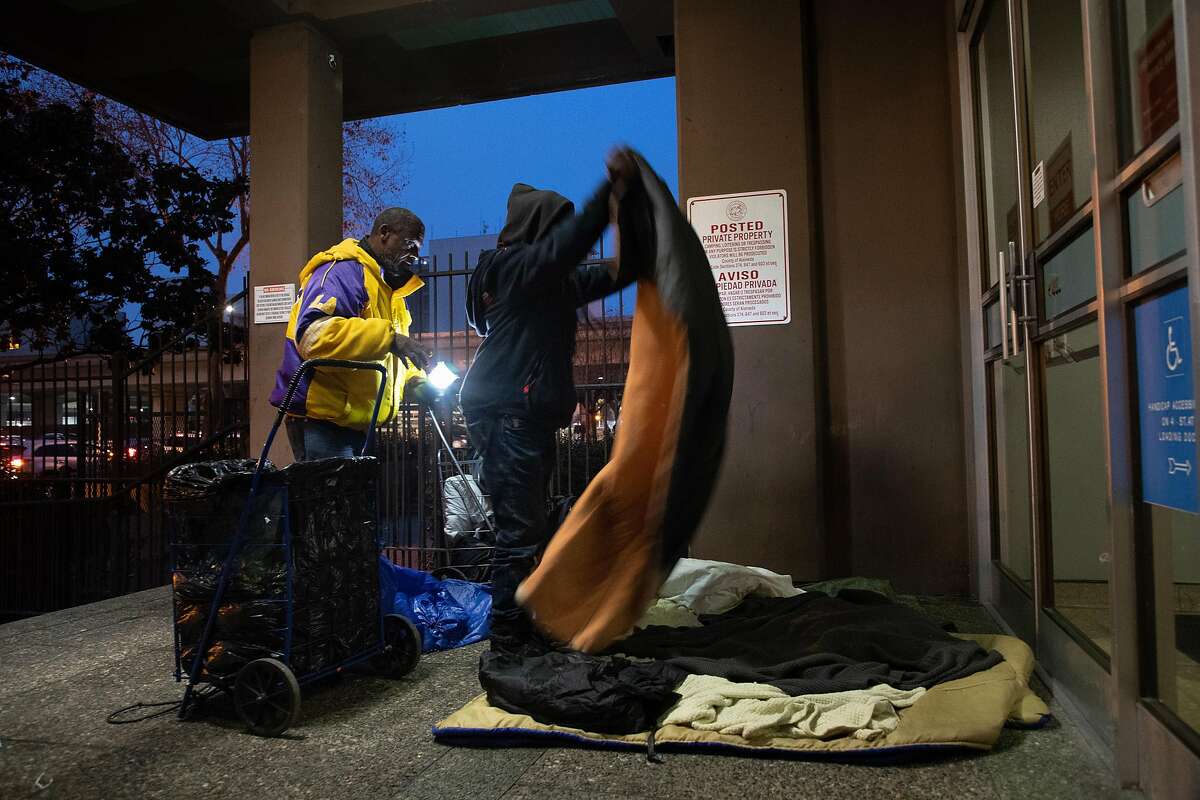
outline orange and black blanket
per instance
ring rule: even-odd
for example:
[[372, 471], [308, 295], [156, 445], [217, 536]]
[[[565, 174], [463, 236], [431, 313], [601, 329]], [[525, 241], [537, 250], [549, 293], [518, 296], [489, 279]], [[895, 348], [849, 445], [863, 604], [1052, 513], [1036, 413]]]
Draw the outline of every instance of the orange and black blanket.
[[640, 179], [618, 203], [618, 254], [613, 267], [621, 276], [637, 277], [637, 293], [629, 368], [618, 433], [610, 461], [588, 486], [548, 547], [537, 568], [520, 587], [517, 597], [547, 634], [584, 652], [597, 652], [632, 629], [677, 559], [684, 555], [707, 507], [722, 459], [733, 380], [733, 347], [711, 270], [702, 245], [661, 179], [639, 155]]

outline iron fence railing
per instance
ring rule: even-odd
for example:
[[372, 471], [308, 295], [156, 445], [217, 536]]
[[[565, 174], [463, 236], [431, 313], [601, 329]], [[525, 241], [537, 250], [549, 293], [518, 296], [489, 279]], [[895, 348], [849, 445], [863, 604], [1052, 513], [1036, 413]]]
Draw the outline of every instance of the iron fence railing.
[[229, 300], [232, 311], [147, 350], [131, 354], [17, 357], [15, 352], [0, 362], [0, 620], [38, 613], [164, 584], [167, 578], [162, 481], [169, 468], [183, 462], [246, 455], [248, 426], [247, 381], [243, 291]]
[[[190, 461], [248, 456], [248, 368], [244, 326], [235, 322], [245, 319], [245, 291], [229, 300], [235, 311], [223, 325], [215, 321], [133, 358], [85, 356], [27, 363], [9, 358], [0, 369], [0, 619], [43, 612], [160, 585], [167, 581], [166, 525], [162, 501], [162, 480], [170, 466]], [[552, 495], [577, 497], [608, 460], [616, 434], [628, 365], [635, 294], [633, 287], [581, 310], [574, 364], [578, 403], [570, 425], [558, 432], [554, 472], [549, 487]], [[428, 419], [414, 405], [380, 428], [376, 447], [381, 473], [378, 503], [383, 541], [396, 561], [430, 570], [451, 563], [452, 544], [443, 531], [442, 487], [437, 466], [438, 439]], [[467, 373], [480, 340], [465, 320], [465, 293], [474, 262], [466, 253], [458, 264], [430, 262], [425, 271], [426, 287], [407, 299], [414, 318], [414, 334], [460, 375]], [[446, 408], [441, 423], [459, 456], [473, 456], [460, 411]]]
[[[635, 294], [632, 288], [580, 309], [574, 368], [578, 402], [570, 425], [558, 432], [554, 469], [549, 488], [551, 496], [578, 496], [609, 458], [616, 433], [628, 364]], [[443, 494], [436, 460], [440, 443], [428, 419], [414, 405], [381, 429], [377, 447], [382, 469], [380, 507], [383, 535], [393, 560], [411, 567], [432, 570], [453, 564], [454, 542], [444, 534]], [[461, 259], [450, 258], [444, 265], [433, 259], [426, 265], [424, 289], [407, 299], [414, 318], [414, 335], [434, 352], [434, 362], [444, 361], [460, 375], [466, 375], [481, 340], [467, 322], [465, 314], [466, 287], [474, 265], [473, 254], [465, 253]], [[474, 456], [460, 410], [443, 408], [441, 424], [458, 457], [468, 459]]]

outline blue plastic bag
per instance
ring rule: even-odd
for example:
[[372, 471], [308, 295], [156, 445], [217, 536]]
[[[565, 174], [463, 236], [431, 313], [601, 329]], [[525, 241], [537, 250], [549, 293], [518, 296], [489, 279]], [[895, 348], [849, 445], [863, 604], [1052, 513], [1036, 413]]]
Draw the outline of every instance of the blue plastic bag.
[[402, 614], [414, 623], [423, 636], [423, 652], [452, 649], [480, 641], [488, 637], [491, 605], [490, 587], [461, 580], [440, 580], [425, 572], [398, 566], [380, 557], [381, 604], [384, 612]]

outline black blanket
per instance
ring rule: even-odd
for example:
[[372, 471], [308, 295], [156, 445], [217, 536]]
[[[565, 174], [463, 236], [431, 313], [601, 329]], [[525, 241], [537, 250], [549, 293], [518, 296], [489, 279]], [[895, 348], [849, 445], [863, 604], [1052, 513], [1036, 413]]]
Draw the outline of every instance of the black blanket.
[[678, 699], [674, 691], [688, 673], [717, 675], [736, 682], [768, 683], [792, 696], [862, 689], [884, 683], [903, 690], [932, 686], [986, 670], [1002, 661], [1000, 655], [945, 633], [936, 623], [916, 611], [869, 591], [843, 590], [835, 597], [812, 591], [792, 598], [749, 598], [731, 612], [701, 617], [702, 628], [650, 627], [615, 644], [610, 652], [654, 660], [633, 662], [615, 655], [599, 656], [554, 651], [526, 657], [485, 653], [480, 662], [480, 679], [491, 705], [547, 723], [618, 734], [649, 730]]
[[884, 683], [901, 690], [932, 686], [988, 669], [1003, 660], [999, 654], [983, 650], [978, 644], [951, 636], [918, 612], [871, 592], [847, 590], [834, 597], [812, 591], [792, 598], [749, 598], [729, 613], [701, 617], [702, 627], [690, 628], [649, 627], [613, 645], [612, 652], [667, 662], [690, 673], [720, 676], [735, 682], [767, 683], [793, 695], [857, 690]]
[[575, 727], [600, 733], [625, 734], [651, 730], [657, 726], [657, 720], [680, 699], [674, 690], [687, 676], [681, 669], [662, 662], [634, 663], [618, 657], [591, 656], [581, 653], [552, 651], [545, 654], [525, 657], [487, 652], [481, 656], [479, 677], [491, 705], [513, 713], [525, 714], [542, 723]]

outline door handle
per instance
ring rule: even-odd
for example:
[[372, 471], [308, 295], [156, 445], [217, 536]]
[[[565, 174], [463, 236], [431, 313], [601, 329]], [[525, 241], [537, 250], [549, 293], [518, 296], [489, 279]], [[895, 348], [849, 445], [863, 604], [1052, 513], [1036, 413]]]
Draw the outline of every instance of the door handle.
[[1019, 296], [1017, 292], [1017, 282], [1020, 276], [1017, 271], [1016, 244], [1011, 240], [1008, 244], [1007, 261], [1007, 283], [1009, 314], [1006, 320], [1006, 331], [1012, 338], [1010, 346], [1010, 351], [1014, 357], [1021, 354], [1022, 350], [1019, 325], [1022, 315], [1019, 306]]
[[1016, 246], [1014, 242], [1009, 242], [1009, 259], [1014, 271], [1013, 281], [1014, 295], [1019, 286], [1019, 311], [1017, 296], [1012, 301], [1012, 306], [1016, 312], [1017, 322], [1023, 325], [1037, 321], [1036, 312], [1031, 311], [1034, 307], [1034, 302], [1031, 294], [1034, 275], [1028, 271], [1028, 263], [1024, 260], [1018, 262], [1016, 255]]
[[1012, 358], [1009, 339], [1009, 323], [1010, 311], [1009, 307], [1007, 270], [1005, 252], [1001, 249], [998, 253], [999, 275], [999, 293], [1000, 311], [1002, 326], [1002, 359], [1005, 364]]

